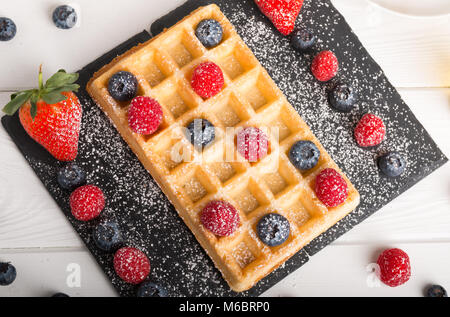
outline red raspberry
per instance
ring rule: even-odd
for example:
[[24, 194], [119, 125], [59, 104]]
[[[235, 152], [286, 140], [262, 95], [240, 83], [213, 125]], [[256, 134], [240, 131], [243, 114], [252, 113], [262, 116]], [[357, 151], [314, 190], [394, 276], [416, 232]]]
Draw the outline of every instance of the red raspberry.
[[222, 89], [224, 85], [224, 76], [222, 71], [219, 66], [212, 62], [204, 62], [196, 67], [192, 76], [191, 85], [194, 91], [200, 96], [205, 99], [210, 98], [218, 94]]
[[147, 278], [150, 273], [150, 262], [146, 255], [141, 251], [135, 248], [130, 247], [126, 247], [118, 250], [115, 254], [113, 264], [114, 264], [114, 268], [118, 276], [123, 280], [128, 283], [136, 285], [141, 283]]
[[329, 51], [322, 51], [315, 57], [312, 63], [311, 70], [314, 76], [320, 81], [325, 82], [330, 80], [335, 77], [338, 71], [339, 67], [338, 59], [333, 52]]
[[252, 162], [256, 162], [266, 156], [268, 152], [269, 144], [268, 136], [264, 132], [257, 128], [253, 127], [249, 127], [240, 131], [237, 137], [237, 150], [247, 161]]
[[386, 128], [381, 118], [378, 117], [372, 114], [365, 114], [357, 126], [354, 133], [357, 143], [362, 147], [369, 147], [378, 145], [384, 140], [386, 132]]
[[240, 222], [240, 217], [238, 211], [231, 204], [224, 201], [210, 201], [205, 207], [202, 212], [201, 217], [201, 221], [204, 227], [213, 233], [218, 236], [229, 236], [233, 234], [239, 226]]
[[150, 135], [154, 133], [158, 129], [162, 122], [163, 118], [163, 112], [161, 107], [159, 103], [155, 100], [149, 97], [145, 96], [140, 96], [133, 99], [131, 103], [130, 107], [128, 111], [128, 120], [130, 128], [136, 133], [142, 135]]
[[105, 206], [105, 198], [103, 193], [101, 189], [93, 185], [88, 185], [77, 188], [71, 195], [70, 198], [70, 205], [73, 216], [78, 220], [83, 221], [89, 221], [98, 217]]
[[335, 207], [340, 205], [347, 199], [348, 195], [348, 186], [346, 182], [342, 176], [335, 170], [330, 168], [326, 168], [316, 178], [315, 191], [317, 196], [323, 204], [324, 203], [327, 207]]
[[391, 287], [399, 286], [405, 283], [409, 280], [411, 275], [411, 271], [410, 260], [407, 254], [403, 251], [399, 249], [388, 249], [383, 252], [378, 258], [377, 263], [380, 268], [380, 278], [383, 283]]

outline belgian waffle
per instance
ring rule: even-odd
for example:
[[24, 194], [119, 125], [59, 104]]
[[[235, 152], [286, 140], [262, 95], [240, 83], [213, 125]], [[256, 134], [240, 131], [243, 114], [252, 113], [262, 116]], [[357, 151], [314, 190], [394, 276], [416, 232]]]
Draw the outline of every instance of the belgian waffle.
[[[198, 9], [174, 26], [151, 40], [132, 49], [98, 71], [90, 81], [87, 87], [88, 92], [112, 121], [121, 135], [156, 181], [172, 203], [183, 220], [212, 259], [232, 289], [239, 292], [249, 289], [319, 235], [328, 229], [358, 206], [360, 198], [356, 189], [335, 163], [237, 33], [231, 24], [215, 4]], [[129, 71], [138, 78], [139, 86], [138, 95], [150, 96], [158, 101], [163, 108], [164, 118], [162, 125], [154, 135], [146, 136], [136, 134], [129, 128], [127, 112], [130, 103], [118, 103], [108, 93], [108, 81], [117, 71]], [[261, 161], [252, 163], [242, 160], [229, 160], [225, 158], [229, 145], [235, 146], [235, 141], [229, 139], [227, 128], [241, 128], [250, 126], [269, 130], [270, 145], [269, 154]], [[218, 237], [205, 229], [200, 222], [200, 214], [205, 205], [212, 200], [225, 200], [234, 205], [240, 213], [240, 227], [231, 237]], [[332, 168], [338, 171], [348, 184], [349, 192], [347, 200], [338, 207], [328, 208], [319, 201], [314, 191], [316, 177], [324, 168]], [[212, 61], [222, 68], [225, 78], [225, 85], [223, 91], [212, 98], [205, 100], [195, 94], [190, 85], [190, 80], [195, 67], [205, 61]], [[291, 230], [288, 240], [280, 246], [270, 247], [260, 241], [256, 233], [256, 226], [261, 217], [272, 212], [278, 213], [289, 219]], [[194, 159], [198, 152], [183, 133], [183, 128], [195, 119], [207, 119], [216, 127], [216, 136], [214, 143], [204, 149], [201, 160]], [[288, 153], [292, 145], [299, 140], [309, 140], [316, 144], [322, 154], [317, 166], [305, 172], [299, 171], [289, 162]], [[195, 36], [195, 28], [203, 19], [214, 19], [220, 22], [224, 31], [223, 41], [217, 46], [207, 50]], [[181, 156], [184, 160], [174, 159]]]

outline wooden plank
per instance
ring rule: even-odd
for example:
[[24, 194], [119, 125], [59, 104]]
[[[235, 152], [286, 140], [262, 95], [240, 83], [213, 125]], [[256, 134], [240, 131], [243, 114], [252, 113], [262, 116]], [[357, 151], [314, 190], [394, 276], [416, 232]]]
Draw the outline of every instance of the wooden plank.
[[[450, 258], [448, 252], [442, 252], [450, 249], [450, 243], [421, 244], [417, 243], [409, 244], [388, 244], [372, 243], [367, 245], [340, 246], [332, 245], [317, 254], [299, 270], [289, 276], [264, 294], [264, 296], [298, 296], [302, 297], [311, 296], [385, 296], [389, 297], [402, 296], [423, 296], [423, 291], [430, 283], [440, 284], [449, 289], [450, 285], [450, 273], [448, 269]], [[398, 247], [407, 252], [411, 260], [412, 272], [412, 277], [407, 283], [396, 288], [392, 288], [380, 283], [374, 274], [367, 269], [372, 268], [382, 250], [391, 247]]]
[[55, 250], [24, 249], [5, 252], [0, 252], [0, 260], [5, 261], [12, 262], [17, 271], [17, 277], [14, 283], [7, 287], [0, 287], [0, 297], [13, 296], [18, 296], [47, 297], [52, 295], [57, 292], [62, 292], [74, 297], [85, 297], [94, 296], [109, 297], [117, 295], [112, 285], [89, 252], [83, 249], [76, 248], [74, 249], [53, 249]]
[[[2, 127], [0, 131], [0, 166], [0, 177], [2, 181], [0, 188], [0, 239], [0, 248], [37, 247], [50, 247], [81, 246], [82, 242], [49, 194], [34, 173]], [[0, 93], [0, 104], [2, 108], [9, 100], [10, 93]]]
[[[4, 131], [0, 128], [0, 176], [5, 186], [0, 186], [0, 249], [35, 247], [81, 247], [82, 243], [60, 211]], [[408, 241], [450, 241], [450, 216], [448, 212], [450, 204], [447, 181], [450, 175], [450, 164], [442, 168], [359, 226], [339, 239], [337, 243], [345, 244], [362, 243], [383, 243], [391, 241], [403, 242]], [[401, 89], [401, 93], [416, 114], [447, 155], [450, 155], [450, 146], [448, 142], [450, 113], [449, 108], [450, 89]], [[5, 104], [9, 98], [9, 93], [0, 93], [0, 105]]]
[[34, 87], [37, 82], [37, 76], [38, 66], [43, 62], [45, 74], [50, 75], [62, 68], [68, 71], [76, 71], [122, 42], [143, 30], [148, 30], [152, 22], [172, 9], [182, 4], [185, 0], [158, 1], [157, 6], [154, 1], [130, 0], [125, 1], [97, 0], [77, 0], [78, 10], [81, 19], [80, 26], [69, 30], [62, 30], [55, 27], [52, 21], [51, 16], [53, 9], [61, 4], [52, 0], [40, 0], [36, 1], [22, 0], [2, 1], [2, 14], [7, 15], [14, 20], [18, 28], [17, 34], [13, 41], [2, 43], [0, 65], [2, 72], [0, 79], [0, 90], [13, 89], [24, 87]]
[[450, 65], [449, 61], [450, 43], [450, 16], [433, 18], [417, 19], [391, 13], [367, 1], [353, 0], [331, 0], [344, 16], [370, 54], [381, 66], [395, 87], [450, 87]]
[[[419, 243], [403, 244], [392, 243], [386, 244], [377, 243], [360, 245], [344, 246], [331, 245], [313, 257], [310, 262], [269, 290], [262, 296], [337, 296], [404, 296], [422, 296], [424, 288], [431, 283], [438, 283], [449, 289], [450, 285], [450, 273], [448, 269], [450, 262], [450, 254], [441, 250], [450, 250], [450, 243], [443, 243], [423, 244]], [[109, 282], [89, 253], [78, 249], [35, 250], [31, 249], [0, 251], [0, 260], [10, 261], [17, 267], [18, 273], [17, 280], [9, 287], [0, 287], [0, 297], [7, 296], [48, 296], [56, 292], [64, 292], [73, 296], [112, 296], [116, 295]], [[367, 271], [371, 263], [375, 263], [378, 255], [386, 247], [400, 247], [410, 255], [412, 266], [412, 277], [408, 283], [398, 288], [391, 288], [379, 283], [376, 277], [371, 272]], [[81, 287], [68, 287], [67, 278], [72, 273], [66, 270], [77, 268], [78, 264], [81, 271]]]
[[[63, 67], [70, 71], [75, 71], [124, 40], [150, 26], [151, 22], [183, 2], [184, 0], [159, 1], [157, 6], [151, 1], [132, 0], [124, 1], [116, 1], [111, 6], [111, 0], [81, 0], [77, 1], [81, 9], [81, 27], [67, 31], [59, 30], [52, 24], [50, 14], [55, 2], [48, 0], [31, 1], [25, 0], [15, 0], [2, 2], [2, 12], [13, 18], [18, 26], [18, 34], [13, 41], [2, 44], [0, 90], [14, 89], [21, 87], [34, 87], [37, 81], [37, 68], [42, 62], [47, 75]], [[344, 15], [370, 53], [386, 72], [396, 87], [450, 87], [450, 66], [448, 54], [450, 50], [450, 17], [424, 19], [420, 20], [397, 16], [362, 0], [333, 0], [334, 4]], [[30, 12], [36, 12], [32, 15], [24, 14], [24, 6]]]

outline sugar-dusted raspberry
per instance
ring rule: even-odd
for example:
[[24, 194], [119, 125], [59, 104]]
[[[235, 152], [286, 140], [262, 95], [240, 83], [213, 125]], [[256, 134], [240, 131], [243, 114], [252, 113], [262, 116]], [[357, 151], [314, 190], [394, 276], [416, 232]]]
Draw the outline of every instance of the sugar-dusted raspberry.
[[204, 62], [197, 66], [192, 76], [191, 85], [194, 91], [200, 96], [205, 99], [210, 98], [218, 94], [222, 89], [224, 85], [224, 76], [222, 71], [219, 66], [212, 62]]
[[400, 249], [395, 248], [393, 249], [389, 249], [382, 252], [377, 261], [380, 268], [380, 278], [383, 283], [391, 287], [399, 286], [405, 283], [410, 279], [411, 275], [411, 269], [410, 260], [408, 256], [405, 252]]
[[205, 207], [202, 212], [201, 217], [201, 221], [204, 227], [213, 233], [218, 236], [229, 236], [233, 234], [239, 226], [240, 222], [240, 217], [238, 212], [233, 205], [227, 202], [223, 201], [210, 201]]
[[128, 112], [128, 120], [130, 128], [136, 133], [142, 135], [150, 135], [157, 131], [162, 122], [163, 118], [163, 112], [161, 107], [159, 103], [155, 100], [149, 97], [145, 96], [140, 96], [133, 99]]
[[339, 67], [338, 59], [333, 52], [329, 51], [322, 51], [315, 57], [313, 61], [311, 66], [311, 70], [314, 76], [320, 81], [325, 82], [330, 80], [335, 77], [338, 71]]
[[242, 130], [238, 133], [237, 140], [237, 150], [247, 161], [252, 162], [256, 162], [261, 159], [265, 157], [268, 153], [269, 145], [269, 139], [267, 135], [261, 130], [255, 127], [250, 127]]
[[96, 186], [92, 185], [87, 185], [78, 188], [71, 194], [70, 199], [70, 203], [71, 211], [73, 215], [77, 220], [84, 221], [89, 221], [98, 217], [104, 208], [105, 206], [105, 198], [103, 193], [101, 189]]
[[144, 281], [148, 276], [150, 272], [150, 262], [146, 255], [141, 251], [135, 248], [129, 247], [125, 247], [118, 250], [115, 254], [113, 264], [114, 264], [114, 268], [119, 277], [128, 283], [136, 285]]
[[346, 182], [342, 176], [335, 170], [330, 168], [326, 168], [316, 177], [315, 188], [315, 192], [320, 201], [328, 207], [335, 207], [340, 205], [347, 199], [348, 195], [348, 186]]
[[370, 147], [379, 145], [384, 139], [386, 134], [386, 128], [384, 123], [382, 119], [372, 114], [366, 114], [360, 121], [355, 129], [354, 135], [357, 142], [361, 147]]

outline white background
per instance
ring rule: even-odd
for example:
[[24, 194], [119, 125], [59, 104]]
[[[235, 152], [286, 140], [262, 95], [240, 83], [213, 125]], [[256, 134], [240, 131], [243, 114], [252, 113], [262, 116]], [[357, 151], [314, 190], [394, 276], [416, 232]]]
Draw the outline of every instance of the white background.
[[[448, 164], [436, 172], [311, 259], [309, 263], [268, 291], [265, 295], [276, 296], [312, 296], [316, 295], [335, 296], [421, 296], [425, 286], [430, 283], [438, 283], [450, 288], [450, 165]], [[115, 291], [79, 238], [4, 131], [0, 130], [0, 260], [13, 262], [19, 272], [16, 282], [8, 287], [0, 287], [0, 296], [46, 296], [59, 290], [74, 296], [116, 296]], [[0, 15], [12, 18], [18, 26], [18, 34], [12, 42], [0, 43], [0, 106], [6, 104], [12, 91], [36, 86], [38, 65], [42, 62], [47, 75], [61, 68], [75, 71], [136, 33], [149, 27], [155, 19], [181, 4], [184, 0], [95, 0], [77, 0], [82, 14], [81, 27], [67, 31], [57, 29], [51, 22], [51, 10], [62, 1], [52, 0], [1, 1]], [[386, 72], [390, 79], [446, 155], [450, 155], [450, 28], [450, 17], [417, 19], [396, 15], [362, 0], [333, 0], [370, 53]], [[413, 276], [406, 285], [393, 289], [385, 286], [369, 287], [366, 280], [371, 277], [366, 270], [368, 264], [375, 261], [379, 252], [386, 247], [401, 247], [411, 256]], [[81, 288], [68, 288], [66, 266], [71, 263], [78, 263], [81, 267]]]

